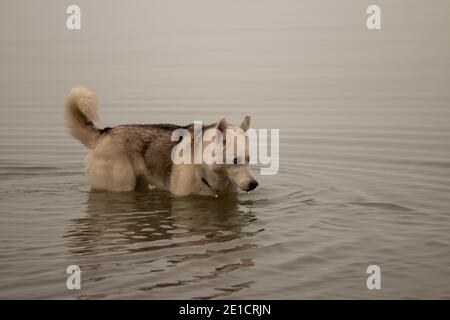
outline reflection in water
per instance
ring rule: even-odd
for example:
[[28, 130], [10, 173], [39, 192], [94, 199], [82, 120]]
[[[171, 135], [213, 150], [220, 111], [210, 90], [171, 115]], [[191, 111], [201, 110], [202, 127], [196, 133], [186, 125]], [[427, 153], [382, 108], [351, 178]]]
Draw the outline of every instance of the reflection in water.
[[[100, 264], [101, 257], [117, 264], [125, 264], [123, 257], [133, 254], [145, 255], [132, 261], [133, 265], [141, 263], [148, 265], [147, 273], [163, 272], [180, 264], [188, 262], [214, 258], [236, 252], [242, 252], [257, 246], [248, 242], [233, 244], [234, 240], [250, 237], [261, 230], [251, 226], [256, 219], [251, 212], [252, 200], [243, 201], [236, 195], [230, 195], [215, 199], [208, 197], [188, 197], [178, 198], [162, 191], [114, 193], [91, 190], [88, 195], [85, 217], [74, 219], [65, 237], [69, 240], [68, 247], [73, 260], [81, 264], [84, 271], [88, 270], [87, 282], [94, 282], [106, 279], [105, 278], [104, 262]], [[172, 279], [168, 282], [148, 282], [138, 290], [149, 291], [154, 289], [185, 285], [215, 278], [238, 269], [252, 267], [254, 264], [251, 258], [241, 256], [237, 262], [222, 264], [203, 270], [198, 269], [187, 279]], [[249, 286], [252, 282], [234, 284], [219, 293], [214, 293], [211, 297], [226, 295]], [[165, 252], [162, 257], [161, 251]]]
[[[170, 194], [157, 191], [143, 192], [112, 193], [92, 190], [88, 196], [86, 217], [74, 220], [73, 228], [67, 235], [73, 242], [71, 249], [74, 254], [94, 254], [99, 251], [114, 249], [102, 246], [96, 247], [99, 242], [103, 244], [106, 238], [110, 239], [111, 243], [129, 244], [144, 243], [146, 245], [136, 250], [141, 251], [170, 247], [190, 245], [194, 243], [219, 242], [245, 237], [249, 233], [242, 230], [255, 218], [251, 213], [249, 207], [241, 206], [236, 195], [231, 195], [217, 199], [202, 197], [174, 198]], [[159, 240], [171, 240], [175, 240], [162, 246], [153, 246], [152, 243]], [[187, 243], [177, 239], [196, 239]], [[251, 204], [249, 200], [246, 205]]]

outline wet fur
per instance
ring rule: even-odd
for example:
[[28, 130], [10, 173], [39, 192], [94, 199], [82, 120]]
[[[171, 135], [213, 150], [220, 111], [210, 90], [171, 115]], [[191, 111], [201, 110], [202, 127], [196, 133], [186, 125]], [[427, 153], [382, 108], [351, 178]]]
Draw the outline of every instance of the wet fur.
[[[123, 191], [129, 191], [139, 188], [147, 188], [150, 184], [159, 189], [166, 190], [176, 195], [187, 195], [191, 194], [206, 195], [213, 195], [217, 189], [221, 193], [236, 192], [236, 186], [228, 177], [223, 168], [215, 168], [213, 174], [206, 166], [191, 164], [173, 165], [171, 158], [171, 151], [178, 141], [171, 141], [172, 131], [183, 127], [193, 133], [193, 125], [183, 126], [168, 124], [142, 125], [123, 125], [112, 128], [99, 129], [93, 123], [99, 119], [96, 96], [89, 89], [78, 87], [72, 90], [66, 100], [65, 111], [66, 121], [72, 135], [79, 140], [90, 149], [85, 161], [85, 172], [89, 182], [94, 188], [118, 192]], [[213, 186], [214, 190], [202, 181], [202, 177], [207, 177]], [[212, 124], [203, 128], [211, 128], [219, 124]], [[248, 179], [254, 179], [249, 175]]]

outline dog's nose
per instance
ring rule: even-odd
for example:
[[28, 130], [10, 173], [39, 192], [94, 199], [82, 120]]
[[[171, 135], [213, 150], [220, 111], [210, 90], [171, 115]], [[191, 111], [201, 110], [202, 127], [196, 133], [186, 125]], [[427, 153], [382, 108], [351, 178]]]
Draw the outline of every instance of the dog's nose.
[[248, 185], [248, 190], [246, 191], [250, 191], [253, 190], [259, 185], [257, 181], [256, 180], [252, 180]]

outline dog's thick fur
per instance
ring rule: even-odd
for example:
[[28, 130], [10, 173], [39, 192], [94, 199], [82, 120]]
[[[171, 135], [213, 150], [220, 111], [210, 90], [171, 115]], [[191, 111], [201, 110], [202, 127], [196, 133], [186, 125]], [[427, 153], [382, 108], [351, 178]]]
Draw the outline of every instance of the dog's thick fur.
[[[181, 126], [166, 124], [144, 125], [123, 125], [112, 128], [99, 129], [94, 125], [99, 119], [96, 96], [88, 88], [78, 87], [71, 90], [65, 104], [65, 115], [68, 126], [72, 135], [90, 149], [85, 162], [85, 172], [90, 183], [94, 188], [118, 192], [123, 191], [130, 191], [140, 187], [147, 187], [151, 185], [163, 190], [167, 190], [176, 195], [216, 195], [224, 193], [235, 192], [237, 187], [245, 191], [249, 191], [255, 188], [258, 184], [251, 174], [247, 161], [243, 164], [234, 165], [224, 164], [186, 164], [174, 165], [171, 158], [172, 149], [179, 141], [171, 141], [172, 132], [177, 129], [184, 128], [193, 134], [193, 125]], [[223, 118], [217, 123], [205, 126], [203, 130], [215, 127], [223, 132], [227, 129], [239, 128], [228, 124]], [[250, 124], [250, 118], [246, 117], [240, 127], [246, 132]], [[248, 159], [248, 149], [245, 155], [240, 155]], [[235, 130], [237, 135], [240, 130]]]

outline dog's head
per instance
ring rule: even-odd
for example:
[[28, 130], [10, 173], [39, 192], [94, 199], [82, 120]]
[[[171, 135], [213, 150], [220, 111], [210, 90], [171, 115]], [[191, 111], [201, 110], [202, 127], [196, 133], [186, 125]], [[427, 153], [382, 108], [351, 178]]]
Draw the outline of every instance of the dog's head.
[[[229, 180], [235, 186], [246, 192], [253, 190], [258, 186], [258, 183], [252, 175], [250, 169], [249, 162], [250, 158], [249, 149], [249, 140], [245, 133], [250, 128], [250, 117], [246, 116], [240, 126], [235, 126], [227, 123], [225, 119], [221, 119], [215, 126], [216, 132], [220, 132], [222, 137], [222, 141], [215, 141], [224, 147], [217, 150], [222, 150], [222, 155], [223, 163], [215, 163], [211, 164], [203, 163], [204, 170], [208, 175], [209, 183], [219, 187], [223, 180]], [[204, 148], [212, 142], [204, 142]]]

